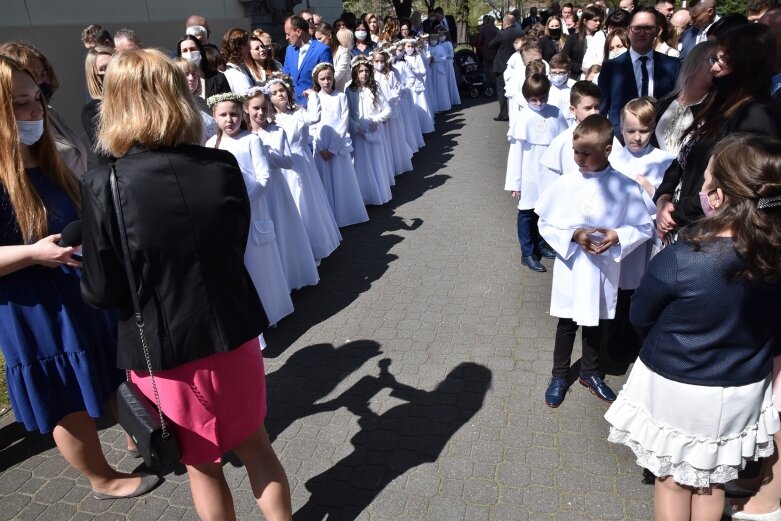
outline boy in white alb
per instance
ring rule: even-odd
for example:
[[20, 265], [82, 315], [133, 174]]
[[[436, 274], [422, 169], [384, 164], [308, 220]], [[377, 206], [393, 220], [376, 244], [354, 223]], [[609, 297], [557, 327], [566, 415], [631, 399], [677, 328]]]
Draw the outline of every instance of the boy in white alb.
[[[589, 81], [582, 80], [574, 83], [570, 91], [570, 103], [568, 112], [572, 115], [574, 122], [571, 126], [555, 138], [547, 149], [541, 160], [542, 164], [555, 174], [560, 175], [566, 172], [577, 172], [578, 168], [572, 150], [572, 138], [575, 127], [587, 117], [593, 114], [598, 114], [601, 91], [597, 85]], [[613, 151], [619, 150], [621, 146], [618, 139], [613, 139]]]
[[552, 56], [549, 63], [550, 67], [549, 78], [551, 82], [551, 88], [549, 96], [549, 103], [559, 108], [567, 120], [569, 126], [574, 123], [574, 116], [569, 109], [571, 107], [570, 98], [571, 87], [576, 83], [570, 76], [570, 59], [566, 54], [560, 53]]
[[547, 104], [547, 100], [550, 83], [546, 75], [539, 73], [535, 73], [526, 78], [522, 90], [528, 104], [519, 114], [511, 126], [507, 136], [510, 141], [506, 174], [505, 189], [519, 199], [518, 205], [517, 228], [522, 256], [522, 263], [535, 272], [547, 271], [540, 261], [542, 255], [552, 256], [545, 247], [537, 229], [537, 217], [534, 210], [538, 198], [555, 176], [540, 164], [540, 159], [553, 138], [566, 128], [566, 121], [556, 107]]
[[[631, 100], [621, 110], [621, 132], [626, 145], [611, 154], [610, 161], [612, 167], [636, 182], [643, 188], [643, 197], [650, 215], [655, 217], [656, 209], [653, 198], [656, 189], [660, 184], [667, 169], [676, 156], [652, 146], [650, 142], [655, 130], [655, 105], [653, 99], [645, 97]], [[651, 248], [658, 239], [655, 235], [653, 240], [638, 248], [622, 261], [616, 315], [608, 329], [607, 352], [614, 358], [620, 360], [633, 360], [639, 352], [640, 342], [629, 321], [630, 299], [646, 271], [651, 255]]]
[[526, 105], [526, 101], [521, 92], [525, 80], [528, 75], [526, 69], [530, 63], [539, 60], [545, 67], [544, 73], [547, 75], [549, 71], [549, 65], [543, 61], [541, 52], [536, 41], [524, 41], [524, 38], [517, 38], [514, 43], [517, 52], [512, 55], [508, 61], [507, 67], [503, 73], [505, 80], [505, 94], [508, 100], [508, 112], [510, 127], [514, 122], [515, 118]]
[[559, 317], [555, 339], [552, 376], [545, 394], [546, 405], [557, 408], [563, 400], [569, 384], [567, 380], [571, 356], [578, 327], [582, 327], [582, 354], [579, 382], [605, 402], [615, 401], [615, 394], [602, 380], [599, 366], [600, 320], [614, 318], [621, 260], [644, 242], [651, 238], [653, 226], [637, 182], [612, 169], [608, 161], [613, 139], [612, 125], [606, 117], [591, 114], [573, 132], [573, 152], [580, 171], [560, 175], [539, 198], [536, 208], [540, 234], [557, 253], [554, 269], [551, 300], [551, 315]]

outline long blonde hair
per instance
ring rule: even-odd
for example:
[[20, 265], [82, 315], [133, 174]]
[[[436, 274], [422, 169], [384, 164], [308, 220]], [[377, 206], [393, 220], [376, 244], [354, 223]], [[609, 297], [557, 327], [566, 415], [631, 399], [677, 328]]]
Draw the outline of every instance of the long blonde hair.
[[[16, 120], [13, 108], [13, 74], [26, 74], [33, 77], [20, 63], [6, 56], [0, 55], [0, 137], [0, 183], [8, 194], [20, 232], [25, 243], [32, 243], [48, 235], [47, 210], [28, 177], [22, 160]], [[29, 151], [39, 164], [45, 175], [62, 188], [78, 208], [80, 203], [79, 192], [75, 176], [64, 165], [57, 150], [51, 133], [46, 104], [41, 98], [41, 104], [43, 112], [44, 132], [38, 142], [28, 147]]]
[[202, 121], [189, 90], [183, 71], [160, 51], [153, 48], [122, 52], [114, 57], [107, 70], [104, 81], [104, 95], [97, 128], [98, 140], [97, 149], [115, 157], [122, 157], [134, 144], [149, 149], [201, 142]]
[[97, 56], [104, 55], [112, 56], [116, 53], [113, 48], [96, 44], [87, 54], [85, 60], [85, 72], [87, 89], [91, 98], [95, 100], [101, 100], [103, 88], [97, 73], [96, 66]]

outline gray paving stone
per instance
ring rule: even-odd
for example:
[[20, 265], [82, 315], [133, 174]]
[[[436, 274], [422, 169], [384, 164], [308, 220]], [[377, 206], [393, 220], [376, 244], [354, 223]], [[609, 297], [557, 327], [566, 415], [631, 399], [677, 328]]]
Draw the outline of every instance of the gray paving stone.
[[[290, 480], [295, 511], [314, 508], [337, 519], [384, 521], [488, 520], [501, 521], [649, 519], [653, 487], [643, 484], [631, 451], [606, 443], [605, 405], [576, 385], [558, 410], [547, 409], [542, 396], [549, 379], [556, 319], [549, 316], [551, 272], [536, 275], [520, 267], [513, 203], [503, 190], [507, 126], [493, 121], [495, 102], [473, 105], [437, 118], [439, 132], [426, 138], [428, 145], [414, 159], [415, 171], [398, 178], [391, 204], [369, 210], [371, 222], [343, 229], [343, 245], [320, 266], [321, 284], [294, 292], [295, 313], [266, 335], [269, 346], [265, 354], [268, 390], [267, 428]], [[47, 436], [30, 436], [23, 458], [0, 449], [0, 519], [196, 520], [186, 475], [170, 473], [160, 487], [145, 498], [101, 502], [91, 498], [86, 480], [64, 462]], [[229, 463], [224, 467], [240, 519], [260, 516], [243, 467]], [[121, 430], [107, 421], [99, 435], [109, 460], [125, 471], [135, 471], [139, 463], [126, 455]], [[626, 376], [610, 376], [607, 381], [618, 390]], [[572, 360], [579, 357], [578, 342]]]

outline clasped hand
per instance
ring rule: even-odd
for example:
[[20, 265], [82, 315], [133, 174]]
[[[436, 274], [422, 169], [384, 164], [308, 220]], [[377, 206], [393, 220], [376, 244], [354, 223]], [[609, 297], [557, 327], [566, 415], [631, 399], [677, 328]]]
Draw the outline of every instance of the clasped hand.
[[[598, 255], [603, 253], [611, 247], [619, 242], [619, 238], [617, 233], [614, 229], [600, 228], [578, 228], [573, 234], [572, 239], [587, 253], [594, 255]], [[601, 234], [605, 236], [598, 242], [594, 242], [590, 236], [594, 234]]]

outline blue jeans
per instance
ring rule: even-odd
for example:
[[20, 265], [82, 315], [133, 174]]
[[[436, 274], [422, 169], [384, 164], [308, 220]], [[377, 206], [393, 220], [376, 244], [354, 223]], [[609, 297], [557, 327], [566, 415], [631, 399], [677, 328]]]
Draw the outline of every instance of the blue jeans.
[[537, 224], [538, 222], [538, 215], [532, 210], [519, 210], [517, 218], [517, 230], [522, 256], [526, 257], [531, 256], [540, 256], [540, 247], [543, 243], [543, 240], [539, 233]]

